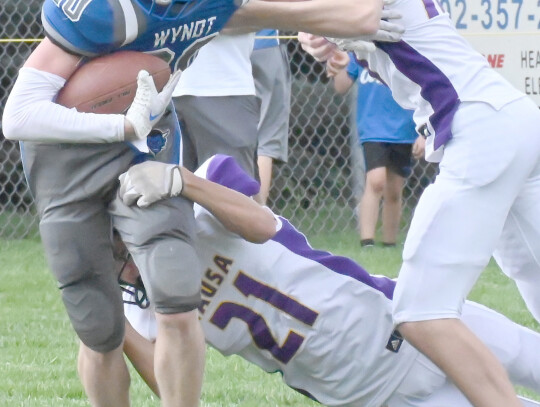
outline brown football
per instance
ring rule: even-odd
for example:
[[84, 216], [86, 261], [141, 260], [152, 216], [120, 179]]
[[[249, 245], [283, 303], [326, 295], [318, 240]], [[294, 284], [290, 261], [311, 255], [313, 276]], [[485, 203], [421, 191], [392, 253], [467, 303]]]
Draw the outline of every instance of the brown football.
[[75, 107], [79, 112], [100, 113], [124, 113], [132, 103], [137, 89], [137, 75], [140, 70], [146, 70], [152, 75], [157, 89], [161, 90], [167, 82], [171, 73], [169, 65], [163, 60], [153, 55], [134, 51], [121, 51], [92, 59], [77, 69], [57, 95], [56, 103], [71, 108]]

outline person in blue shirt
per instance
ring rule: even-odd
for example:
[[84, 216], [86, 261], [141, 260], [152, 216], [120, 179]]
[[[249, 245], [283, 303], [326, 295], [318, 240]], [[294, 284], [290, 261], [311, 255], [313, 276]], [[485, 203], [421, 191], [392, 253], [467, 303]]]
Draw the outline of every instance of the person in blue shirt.
[[334, 88], [339, 93], [346, 93], [357, 81], [358, 91], [356, 114], [358, 140], [362, 148], [365, 162], [366, 178], [364, 191], [357, 208], [359, 219], [359, 230], [362, 247], [374, 246], [376, 229], [382, 199], [382, 241], [384, 246], [395, 246], [398, 237], [402, 208], [402, 192], [405, 180], [411, 172], [412, 156], [417, 159], [423, 155], [425, 140], [416, 133], [411, 111], [402, 108], [394, 101], [390, 89], [372, 76], [356, 60], [354, 56], [340, 50], [327, 64], [328, 75], [333, 78]]

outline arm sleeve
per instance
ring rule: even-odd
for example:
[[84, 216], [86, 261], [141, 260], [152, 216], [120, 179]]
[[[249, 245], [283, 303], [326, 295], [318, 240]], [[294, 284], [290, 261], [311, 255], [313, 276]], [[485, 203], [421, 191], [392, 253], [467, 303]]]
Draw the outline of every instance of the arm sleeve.
[[54, 99], [59, 90], [63, 87], [65, 80], [59, 76], [31, 68], [22, 68], [6, 103], [3, 115], [2, 124], [5, 137], [10, 140], [31, 141], [46, 143], [102, 143], [119, 142], [124, 140], [124, 116], [117, 114], [98, 114], [78, 112], [75, 108], [70, 109], [55, 103]]

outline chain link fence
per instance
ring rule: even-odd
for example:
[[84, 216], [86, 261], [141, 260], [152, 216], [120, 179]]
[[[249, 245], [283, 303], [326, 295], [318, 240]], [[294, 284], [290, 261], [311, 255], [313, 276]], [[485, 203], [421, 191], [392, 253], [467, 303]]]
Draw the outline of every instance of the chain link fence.
[[[323, 66], [302, 51], [292, 33], [287, 41], [293, 78], [289, 144], [289, 162], [276, 167], [268, 204], [276, 211], [288, 217], [304, 231], [311, 234], [352, 231], [356, 229], [355, 207], [364, 182], [363, 159], [358, 153], [354, 114], [355, 95], [351, 92], [344, 96], [337, 95], [325, 75]], [[41, 0], [0, 0], [0, 113], [16, 77], [17, 71], [36, 44], [34, 39], [43, 37], [39, 16]], [[37, 235], [37, 220], [30, 195], [22, 173], [18, 144], [5, 140], [0, 133], [0, 237], [10, 239]], [[434, 177], [436, 168], [423, 162], [417, 162], [407, 182], [404, 193], [404, 211], [402, 227], [406, 228], [419, 195], [423, 189]]]

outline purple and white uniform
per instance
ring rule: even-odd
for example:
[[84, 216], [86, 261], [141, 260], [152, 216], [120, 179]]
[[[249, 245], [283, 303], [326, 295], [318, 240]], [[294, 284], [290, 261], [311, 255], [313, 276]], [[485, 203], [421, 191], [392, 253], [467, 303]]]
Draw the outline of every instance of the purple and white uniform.
[[489, 67], [487, 61], [458, 34], [452, 22], [437, 0], [397, 0], [388, 6], [404, 16], [398, 21], [406, 28], [401, 41], [394, 43], [376, 42], [377, 50], [371, 54], [356, 54], [359, 61], [389, 86], [396, 101], [403, 107], [415, 110], [414, 119], [418, 128], [427, 131], [426, 154], [427, 160], [440, 161], [440, 173], [434, 184], [426, 189], [416, 209], [404, 248], [404, 261], [397, 284], [394, 305], [394, 323], [459, 317], [464, 300], [493, 253], [505, 273], [515, 280], [531, 312], [540, 320], [540, 265], [538, 261], [540, 248], [540, 112], [535, 104]]
[[[196, 204], [196, 213], [199, 259], [203, 263], [201, 321], [207, 342], [225, 355], [237, 354], [269, 373], [280, 372], [288, 385], [328, 406], [376, 406], [403, 407], [425, 402], [444, 388], [446, 405], [456, 407], [470, 405], [451, 401], [460, 400], [457, 390], [446, 389], [450, 385], [440, 371], [408, 344], [396, 338], [392, 345], [388, 339], [393, 330], [391, 308], [394, 281], [383, 276], [373, 276], [352, 260], [312, 248], [304, 236], [285, 219], [278, 216], [279, 230], [274, 238], [263, 244], [250, 243], [229, 231], [209, 212]], [[481, 323], [472, 324], [512, 332], [512, 335], [483, 335], [514, 376], [529, 379], [522, 384], [529, 387], [534, 378], [530, 371], [540, 372], [540, 364], [528, 360], [521, 353], [525, 342], [530, 353], [540, 342], [540, 336], [531, 331], [520, 328], [500, 315], [479, 306], [468, 306], [466, 315], [481, 316]], [[197, 174], [250, 195], [258, 191], [258, 185], [244, 174], [229, 156], [216, 156], [198, 169]], [[156, 335], [151, 309], [142, 310], [135, 306], [125, 305], [126, 315], [136, 330], [151, 340]], [[395, 352], [387, 348], [393, 345], [399, 350]]]
[[437, 0], [399, 0], [385, 8], [397, 10], [402, 15], [401, 19], [394, 21], [407, 28], [400, 42], [376, 42], [377, 49], [374, 53], [358, 54], [359, 61], [390, 87], [394, 98], [403, 108], [415, 110], [414, 118], [418, 128], [425, 124], [432, 137], [428, 137], [428, 146], [439, 152], [434, 158], [441, 157], [441, 147], [451, 138], [453, 117], [462, 102], [484, 102], [499, 110], [507, 104], [525, 96], [511, 85], [490, 67], [486, 59], [471, 47], [463, 37], [457, 33], [453, 23], [444, 11]]

